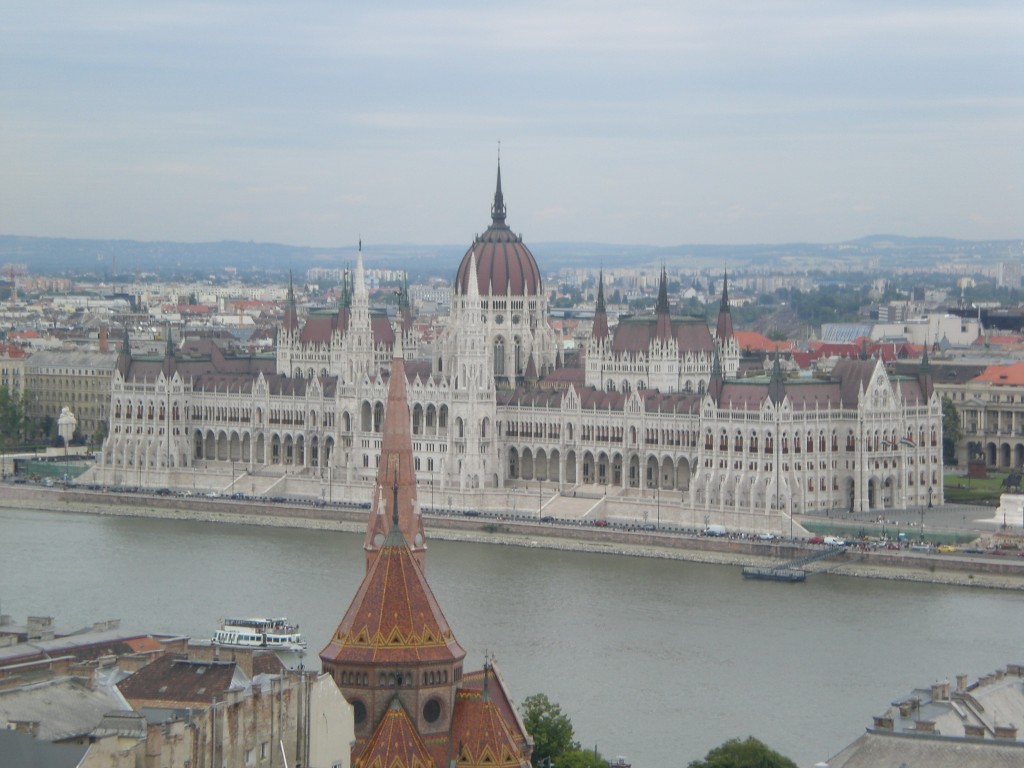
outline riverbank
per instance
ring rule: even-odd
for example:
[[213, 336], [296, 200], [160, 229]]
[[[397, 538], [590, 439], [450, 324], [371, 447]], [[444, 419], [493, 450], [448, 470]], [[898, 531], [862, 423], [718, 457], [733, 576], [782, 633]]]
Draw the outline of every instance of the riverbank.
[[[427, 516], [428, 536], [439, 540], [666, 559], [730, 566], [771, 566], [808, 554], [807, 545], [746, 539], [720, 539], [593, 527], [453, 516]], [[0, 494], [0, 508], [33, 509], [105, 516], [142, 517], [360, 533], [365, 531], [366, 511], [357, 509], [344, 509], [284, 504], [261, 504], [227, 499], [158, 497], [129, 494], [114, 494], [32, 486], [6, 486]], [[982, 559], [900, 552], [865, 552], [851, 549], [841, 556], [805, 566], [813, 574], [1024, 591], [1024, 563], [1015, 558]]]

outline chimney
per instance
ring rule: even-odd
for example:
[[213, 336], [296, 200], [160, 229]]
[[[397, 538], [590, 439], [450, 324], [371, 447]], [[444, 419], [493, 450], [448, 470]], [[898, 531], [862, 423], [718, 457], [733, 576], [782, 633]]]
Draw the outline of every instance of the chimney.
[[919, 720], [915, 722], [915, 731], [922, 733], [935, 733], [935, 722], [932, 721]]
[[874, 726], [876, 729], [894, 731], [894, 721], [892, 717], [886, 716], [876, 716], [873, 718], [874, 722]]
[[964, 724], [965, 737], [978, 738], [985, 738], [985, 729], [984, 725], [978, 724]]
[[1017, 727], [1011, 724], [1004, 726], [995, 726], [995, 738], [998, 739], [1015, 741], [1017, 737]]
[[956, 676], [956, 691], [962, 693], [967, 691], [967, 675], [962, 673], [957, 675]]
[[100, 353], [108, 353], [108, 333], [106, 325], [101, 325], [99, 332], [99, 349]]

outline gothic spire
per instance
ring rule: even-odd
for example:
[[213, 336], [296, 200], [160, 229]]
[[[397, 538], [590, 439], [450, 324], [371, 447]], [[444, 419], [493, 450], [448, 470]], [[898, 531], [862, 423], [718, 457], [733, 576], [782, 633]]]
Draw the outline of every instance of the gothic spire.
[[723, 288], [719, 312], [716, 329], [716, 336], [720, 345], [733, 335], [733, 328], [728, 293], [728, 276], [726, 270], [723, 280]]
[[668, 314], [670, 310], [669, 306], [667, 290], [667, 272], [663, 265], [659, 280], [658, 299], [657, 297], [656, 314]]
[[501, 185], [500, 156], [499, 157], [497, 171], [497, 179], [494, 200], [491, 211], [492, 217], [492, 226], [501, 227], [505, 227], [506, 212]]
[[295, 331], [298, 326], [297, 312], [295, 302], [294, 288], [292, 271], [289, 269], [289, 280], [286, 305], [285, 314], [285, 328], [289, 331]]
[[364, 545], [368, 570], [376, 558], [389, 532], [396, 527], [393, 521], [397, 514], [397, 524], [419, 567], [424, 567], [426, 545], [424, 528], [417, 501], [410, 423], [411, 419], [407, 396], [407, 385], [402, 346], [396, 339], [389, 380], [387, 405], [383, 417], [381, 450], [373, 501]]
[[667, 289], [667, 272], [663, 265], [659, 282], [659, 288], [656, 308], [657, 326], [657, 338], [666, 343], [672, 336], [672, 332], [670, 312]]
[[603, 286], [603, 268], [599, 274], [599, 282], [596, 307], [592, 331], [592, 337], [596, 339], [603, 339], [607, 338], [609, 334], [606, 309]]

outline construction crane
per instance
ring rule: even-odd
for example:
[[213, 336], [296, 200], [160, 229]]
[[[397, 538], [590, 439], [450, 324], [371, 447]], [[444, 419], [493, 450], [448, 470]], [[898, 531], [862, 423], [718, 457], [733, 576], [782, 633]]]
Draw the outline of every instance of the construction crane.
[[17, 283], [18, 279], [27, 275], [28, 271], [27, 265], [22, 263], [9, 263], [0, 268], [0, 272], [9, 280], [11, 288], [10, 305], [15, 306], [17, 302]]

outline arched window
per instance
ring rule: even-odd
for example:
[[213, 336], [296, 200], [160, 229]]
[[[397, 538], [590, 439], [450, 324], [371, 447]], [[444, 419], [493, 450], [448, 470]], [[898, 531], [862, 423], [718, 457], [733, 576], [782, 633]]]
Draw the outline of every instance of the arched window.
[[499, 336], [495, 339], [494, 346], [494, 374], [497, 376], [503, 376], [505, 373], [505, 343], [503, 338]]

